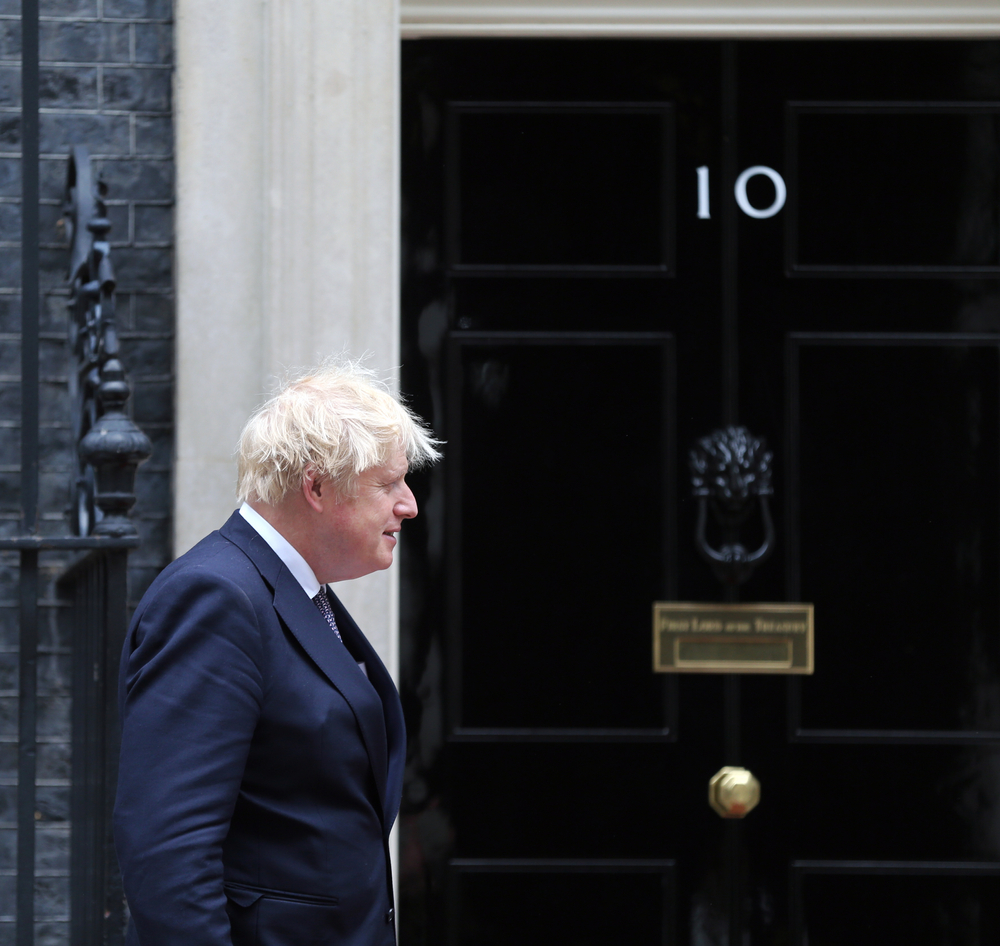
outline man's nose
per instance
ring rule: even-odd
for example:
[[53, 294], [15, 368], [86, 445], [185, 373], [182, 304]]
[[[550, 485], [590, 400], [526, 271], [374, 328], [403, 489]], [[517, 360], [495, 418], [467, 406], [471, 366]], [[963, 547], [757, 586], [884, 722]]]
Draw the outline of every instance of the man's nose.
[[413, 494], [408, 485], [403, 484], [404, 494], [396, 504], [394, 511], [399, 518], [412, 518], [416, 517], [418, 510], [417, 503]]

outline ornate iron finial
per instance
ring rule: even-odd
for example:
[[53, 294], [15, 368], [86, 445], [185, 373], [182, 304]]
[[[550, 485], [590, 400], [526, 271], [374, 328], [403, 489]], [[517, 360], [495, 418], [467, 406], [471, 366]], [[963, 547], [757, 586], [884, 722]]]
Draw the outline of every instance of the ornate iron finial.
[[[699, 439], [689, 458], [693, 492], [699, 503], [695, 539], [699, 552], [712, 567], [717, 577], [728, 584], [742, 584], [753, 572], [773, 551], [775, 535], [768, 499], [773, 493], [771, 478], [773, 454], [767, 449], [765, 440], [752, 435], [747, 428], [730, 426]], [[756, 501], [760, 505], [765, 535], [759, 548], [751, 552], [736, 539], [736, 532], [752, 511]], [[706, 539], [707, 511], [710, 504], [716, 519], [727, 534], [727, 540], [718, 548], [713, 548]]]
[[74, 435], [78, 446], [79, 468], [73, 484], [75, 502], [69, 514], [76, 535], [134, 536], [138, 532], [127, 516], [135, 501], [134, 484], [136, 467], [153, 452], [149, 439], [124, 412], [130, 389], [120, 358], [115, 313], [115, 280], [107, 237], [111, 228], [103, 198], [107, 189], [102, 182], [93, 183], [88, 149], [75, 145], [69, 163], [64, 218], [71, 247], [69, 279], [71, 294], [69, 302], [71, 346], [78, 364], [70, 374], [74, 404]]

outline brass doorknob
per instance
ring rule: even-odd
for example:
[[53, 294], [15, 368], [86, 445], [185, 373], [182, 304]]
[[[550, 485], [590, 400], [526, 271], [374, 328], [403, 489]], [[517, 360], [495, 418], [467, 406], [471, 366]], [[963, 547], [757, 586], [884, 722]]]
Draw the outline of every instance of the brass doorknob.
[[742, 818], [759, 803], [761, 790], [759, 781], [749, 770], [740, 767], [724, 766], [709, 781], [709, 804], [722, 818]]

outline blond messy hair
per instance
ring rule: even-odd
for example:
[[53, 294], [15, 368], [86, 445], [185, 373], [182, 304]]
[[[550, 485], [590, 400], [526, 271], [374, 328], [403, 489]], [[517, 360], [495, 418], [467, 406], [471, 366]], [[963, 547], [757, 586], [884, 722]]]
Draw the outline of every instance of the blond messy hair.
[[326, 363], [282, 384], [279, 390], [250, 417], [241, 435], [238, 448], [238, 500], [273, 505], [300, 488], [308, 467], [314, 469], [318, 478], [332, 483], [338, 497], [351, 496], [358, 477], [367, 470], [385, 464], [400, 447], [405, 453], [411, 470], [438, 460], [437, 442], [419, 417], [398, 401], [374, 372], [357, 362]]

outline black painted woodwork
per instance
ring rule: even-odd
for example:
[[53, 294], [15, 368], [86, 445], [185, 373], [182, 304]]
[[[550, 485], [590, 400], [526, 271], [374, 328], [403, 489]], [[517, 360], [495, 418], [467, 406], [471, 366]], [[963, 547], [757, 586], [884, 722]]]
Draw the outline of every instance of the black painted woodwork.
[[[403, 50], [403, 387], [447, 444], [444, 464], [413, 479], [422, 515], [408, 525], [402, 554], [402, 691], [411, 743], [401, 821], [400, 920], [407, 944], [646, 944], [994, 944], [1000, 931], [1000, 169], [1000, 42], [408, 41]], [[745, 600], [815, 602], [816, 674], [809, 678], [653, 675], [650, 652], [652, 600], [722, 601], [726, 595], [693, 543], [696, 513], [684, 457], [699, 437], [739, 422], [774, 449], [776, 552], [737, 592]], [[762, 803], [742, 822], [724, 822], [707, 806], [707, 780], [724, 764], [746, 764], [762, 781]], [[732, 198], [735, 176], [753, 164], [775, 168], [789, 187], [786, 208], [768, 220], [747, 217]], [[697, 219], [697, 167], [709, 167], [711, 219]], [[753, 207], [769, 206], [774, 185], [758, 176], [746, 188]]]
[[[579, 646], [582, 627], [642, 628], [647, 621], [649, 599], [667, 593], [664, 581], [674, 544], [671, 509], [673, 339], [670, 335], [593, 333], [466, 333], [450, 339], [449, 377], [460, 379], [453, 385], [448, 426], [457, 432], [447, 499], [449, 520], [462, 525], [449, 544], [448, 576], [456, 598], [449, 614], [451, 735], [466, 739], [671, 738], [664, 679], [648, 675], [649, 647], [643, 635], [624, 634], [617, 644], [619, 658], [612, 666], [598, 649]], [[508, 510], [503, 519], [488, 522], [489, 541], [482, 541], [482, 495]], [[649, 550], [639, 565], [630, 554], [607, 562], [608, 548]], [[627, 469], [633, 484], [628, 492], [606, 489]], [[603, 500], [582, 532], [580, 510], [589, 508], [596, 494]], [[565, 535], [577, 540], [573, 555], [558, 554]], [[527, 627], [548, 627], [546, 634], [523, 634], [525, 610], [531, 614]], [[542, 480], [523, 476], [532, 467], [553, 471]], [[600, 446], [587, 447], [587, 430], [600, 435]], [[548, 667], [561, 664], [566, 672], [553, 681]], [[497, 594], [498, 587], [519, 587], [518, 596]]]
[[447, 117], [446, 179], [448, 186], [448, 259], [450, 272], [471, 275], [549, 273], [668, 274], [673, 261], [674, 122], [671, 104], [583, 103], [514, 103], [449, 103]]

